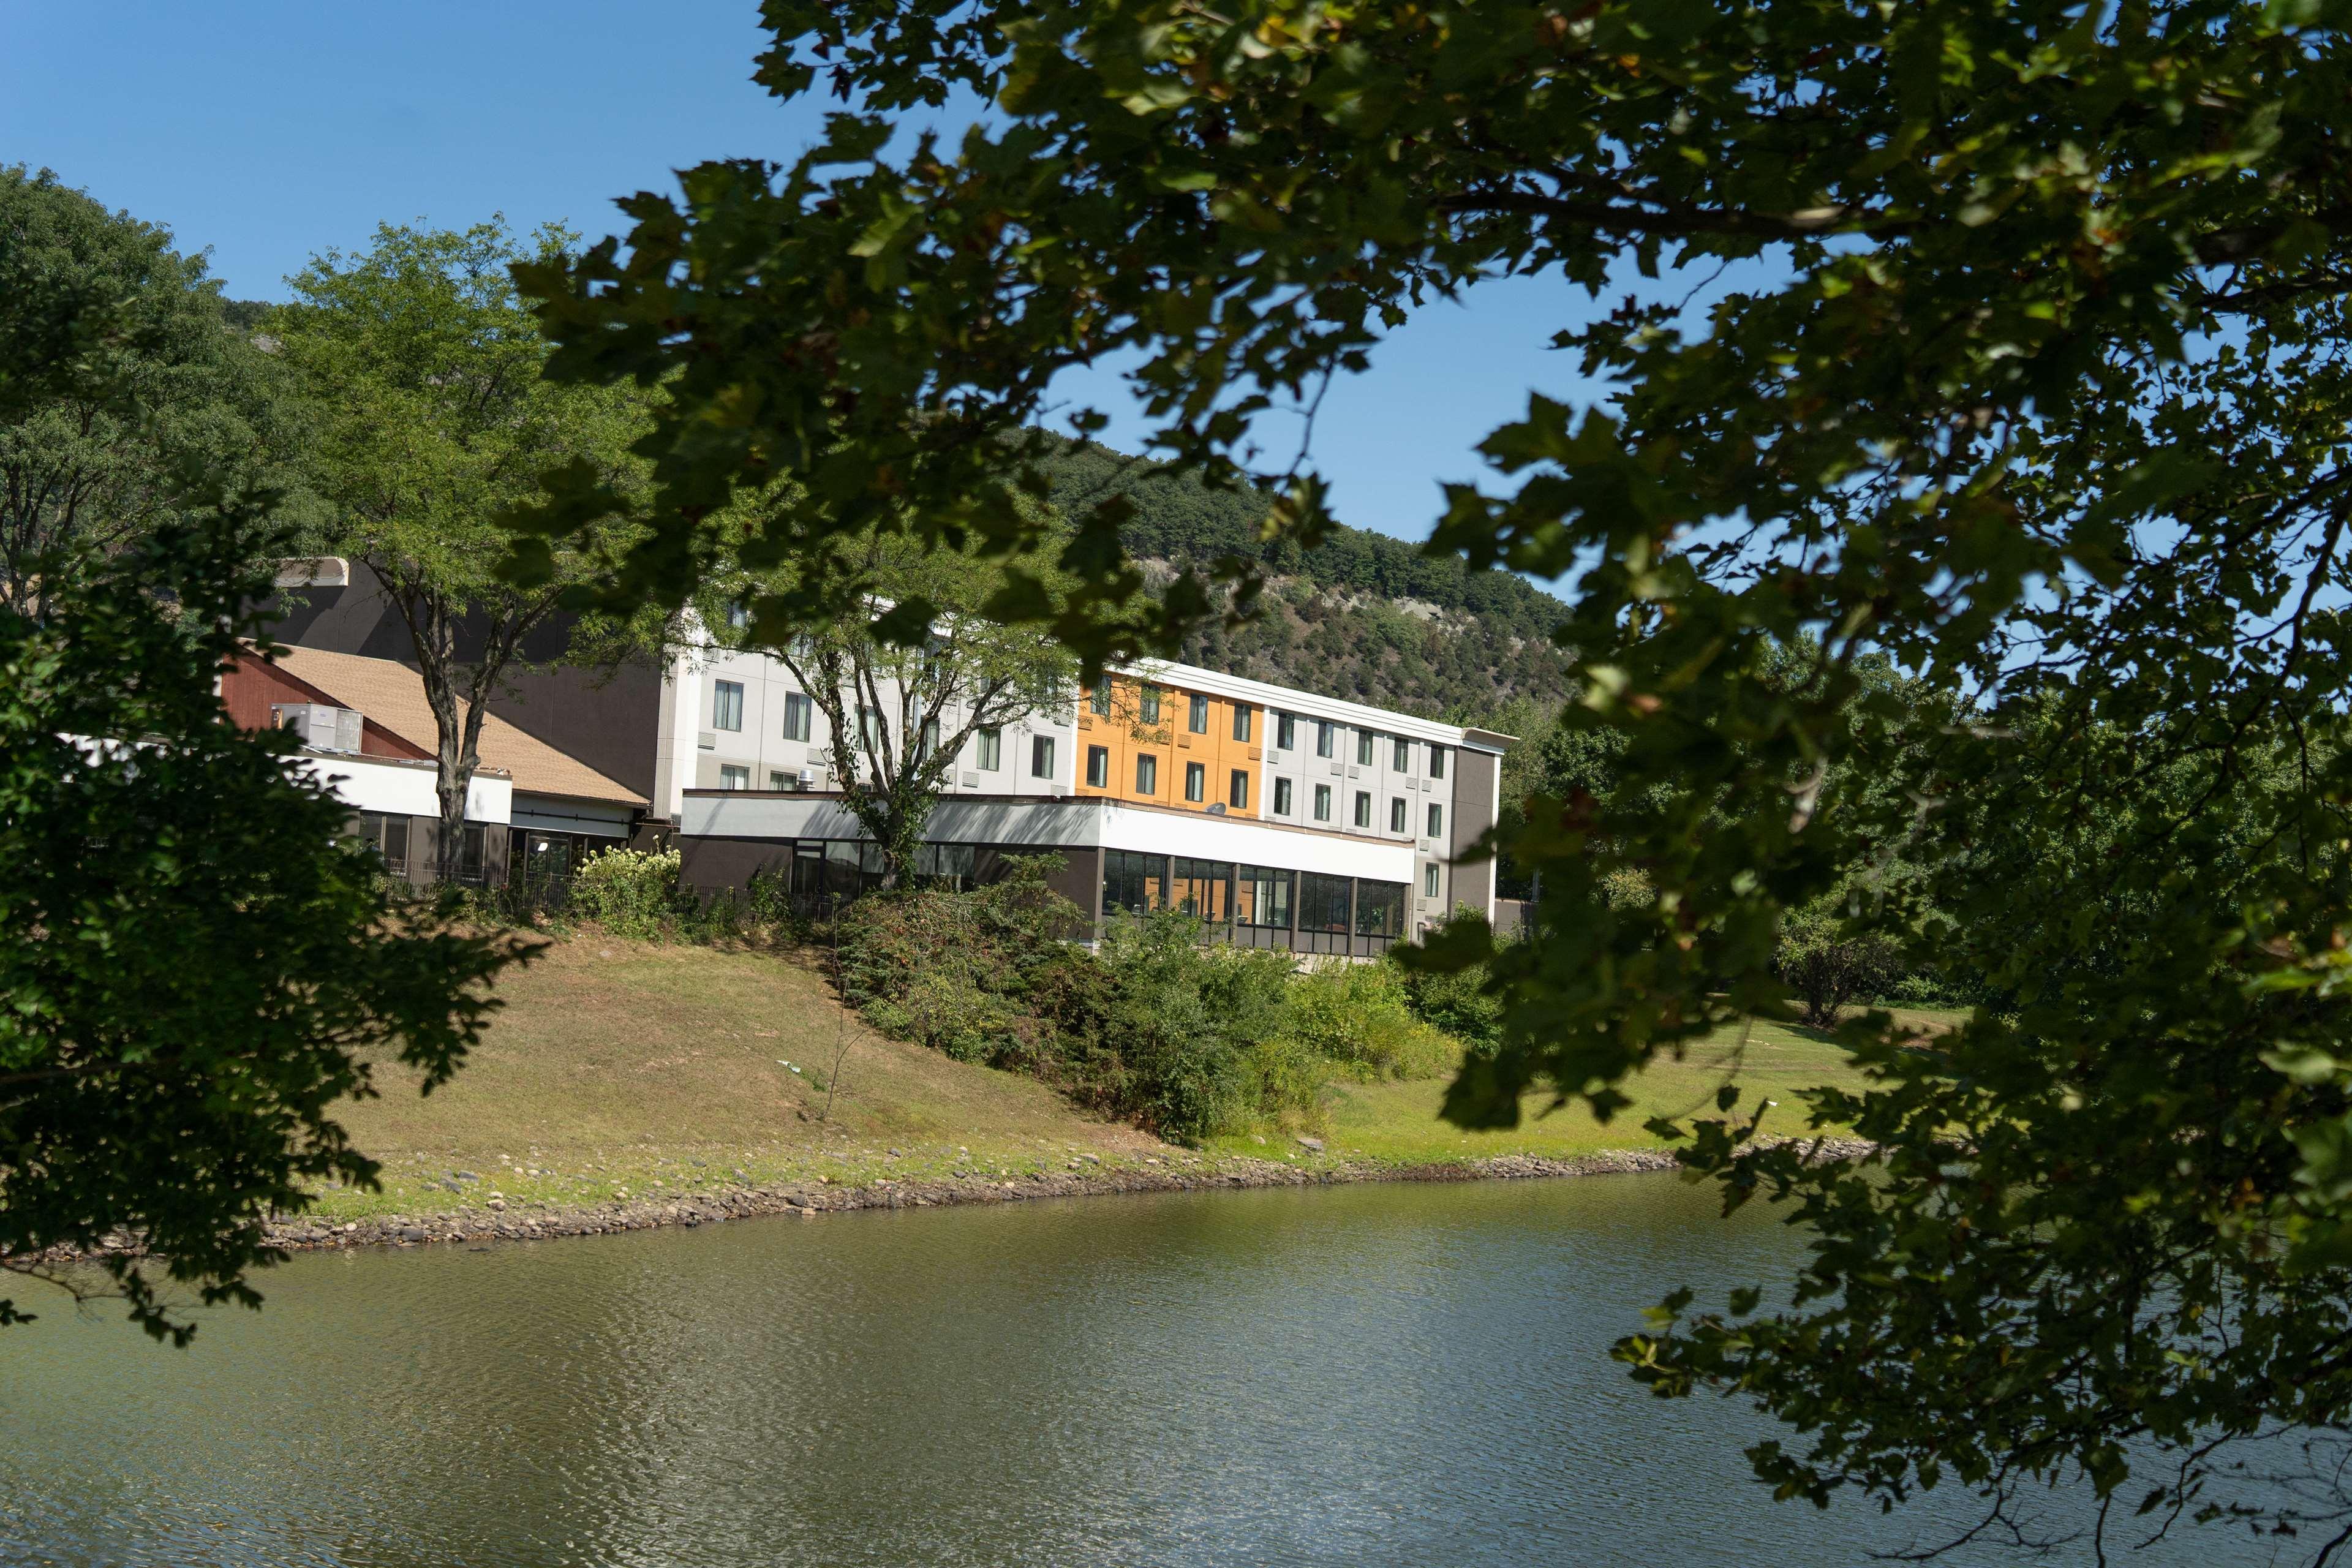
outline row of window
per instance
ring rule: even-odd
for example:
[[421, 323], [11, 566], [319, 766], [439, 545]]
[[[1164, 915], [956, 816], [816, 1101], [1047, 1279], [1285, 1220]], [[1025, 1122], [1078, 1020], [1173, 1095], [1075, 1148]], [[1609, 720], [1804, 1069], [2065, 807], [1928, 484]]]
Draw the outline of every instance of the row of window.
[[[712, 724], [713, 730], [740, 732], [743, 728], [744, 688], [741, 682], [720, 680], [714, 682]], [[806, 695], [795, 692], [784, 695], [782, 738], [792, 741], [807, 742], [812, 731], [813, 702]]]
[[[1143, 685], [1139, 697], [1138, 721], [1146, 724], [1158, 724], [1161, 715], [1164, 693], [1158, 686]], [[1206, 735], [1210, 728], [1211, 700], [1201, 694], [1188, 694], [1187, 729], [1191, 733]], [[1237, 702], [1232, 708], [1231, 731], [1233, 740], [1245, 743], [1253, 738], [1255, 709]], [[1109, 717], [1113, 710], [1112, 685], [1108, 679], [1098, 681], [1090, 693], [1089, 709], [1096, 716]]]
[[[1052, 736], [1032, 737], [1031, 773], [1034, 778], [1049, 781], [1055, 777], [1055, 742]], [[1001, 731], [993, 728], [977, 731], [980, 769], [997, 772], [1001, 765]], [[719, 789], [746, 792], [751, 788], [752, 770], [748, 764], [723, 764], [719, 768]], [[768, 790], [791, 793], [803, 787], [794, 773], [772, 768], [768, 773]]]
[[[1109, 788], [1110, 748], [1097, 745], [1087, 747], [1086, 782], [1089, 787]], [[1159, 756], [1147, 752], [1139, 754], [1135, 760], [1134, 789], [1138, 795], [1157, 795]], [[1198, 804], [1205, 802], [1207, 764], [1190, 761], [1184, 764], [1183, 800]], [[1245, 809], [1249, 804], [1249, 772], [1244, 769], [1232, 769], [1229, 778], [1225, 803], [1234, 809]]]
[[[1336, 757], [1341, 726], [1332, 721], [1316, 721], [1314, 752], [1319, 758], [1330, 759]], [[1276, 716], [1274, 750], [1293, 751], [1297, 750], [1297, 715], [1279, 714]], [[1360, 727], [1355, 731], [1355, 762], [1361, 766], [1373, 764], [1380, 734]], [[1398, 772], [1411, 772], [1412, 742], [1402, 736], [1389, 736], [1391, 770]], [[1447, 747], [1427, 742], [1428, 777], [1442, 780], [1446, 776]]]
[[[407, 816], [362, 811], [359, 813], [352, 833], [362, 844], [376, 853], [388, 875], [405, 878], [411, 874], [411, 818]], [[462, 831], [455, 879], [469, 883], [481, 883], [486, 869], [486, 838], [484, 824], [467, 823]]]
[[[1311, 820], [1327, 823], [1331, 820], [1335, 789], [1328, 784], [1313, 784]], [[1274, 780], [1273, 814], [1280, 817], [1294, 814], [1294, 784], [1287, 778]], [[1368, 791], [1356, 791], [1353, 799], [1353, 825], [1360, 829], [1372, 826], [1373, 795]], [[1408, 831], [1409, 804], [1402, 796], [1391, 798], [1388, 830], [1398, 835]], [[1425, 805], [1424, 837], [1436, 838], [1443, 837], [1444, 805], [1432, 801]]]
[[1338, 876], [1130, 851], [1107, 850], [1104, 855], [1102, 907], [1106, 915], [1174, 910], [1212, 924], [1395, 938], [1403, 934], [1408, 886]]
[[[740, 733], [743, 723], [744, 687], [740, 681], [720, 680], [714, 682], [713, 728]], [[784, 695], [782, 737], [805, 742], [811, 736], [813, 703], [802, 693]], [[1336, 754], [1340, 724], [1318, 720], [1315, 723], [1315, 755], [1328, 759]], [[1275, 750], [1297, 750], [1297, 714], [1276, 714]], [[1205, 735], [1209, 726], [1209, 699], [1196, 694], [1189, 696], [1188, 730]], [[1255, 709], [1237, 703], [1233, 707], [1232, 731], [1234, 740], [1247, 743], [1252, 738]], [[1140, 721], [1145, 723], [1159, 722], [1162, 694], [1158, 687], [1145, 686], [1140, 696]], [[1356, 762], [1362, 766], [1373, 763], [1378, 732], [1360, 728], [1355, 732]], [[1390, 736], [1392, 770], [1410, 772], [1412, 742], [1402, 736]], [[1432, 742], [1428, 746], [1428, 777], [1445, 778], [1446, 747]], [[1095, 687], [1090, 706], [1095, 714], [1108, 716], [1111, 710], [1111, 687], [1107, 680]], [[992, 770], [997, 765], [992, 755], [998, 731], [983, 729], [982, 769]], [[871, 710], [861, 710], [862, 722], [872, 724]], [[936, 724], [930, 727], [929, 742], [936, 743]]]

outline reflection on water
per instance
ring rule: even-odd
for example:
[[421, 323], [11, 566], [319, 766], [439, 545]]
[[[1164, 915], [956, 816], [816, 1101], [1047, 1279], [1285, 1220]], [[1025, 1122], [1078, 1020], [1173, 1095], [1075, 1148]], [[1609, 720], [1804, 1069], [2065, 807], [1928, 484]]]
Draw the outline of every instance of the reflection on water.
[[[0, 1331], [0, 1560], [47, 1564], [1839, 1564], [1937, 1534], [1964, 1517], [1956, 1496], [1887, 1521], [1862, 1509], [1774, 1505], [1748, 1479], [1738, 1447], [1765, 1428], [1741, 1405], [1651, 1400], [1602, 1352], [1673, 1284], [1762, 1282], [1792, 1242], [1760, 1215], [1718, 1223], [1705, 1196], [1667, 1177], [1235, 1193], [859, 1215], [500, 1247], [303, 1258], [269, 1279], [264, 1313], [213, 1313], [189, 1352], [154, 1347], [107, 1311]], [[2193, 1561], [2228, 1563], [2245, 1538], [2197, 1535]]]

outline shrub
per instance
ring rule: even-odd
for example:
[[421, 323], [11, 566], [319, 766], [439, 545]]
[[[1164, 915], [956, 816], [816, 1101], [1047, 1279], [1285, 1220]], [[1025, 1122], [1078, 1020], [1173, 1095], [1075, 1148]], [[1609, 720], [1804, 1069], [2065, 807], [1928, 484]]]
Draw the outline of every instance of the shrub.
[[1316, 1116], [1328, 1065], [1283, 1030], [1290, 968], [1286, 955], [1202, 946], [1196, 922], [1171, 912], [1115, 926], [1095, 955], [1062, 939], [1085, 924], [1083, 913], [1045, 886], [1047, 862], [1018, 863], [1004, 879], [964, 892], [929, 888], [871, 894], [847, 906], [837, 923], [844, 997], [878, 1028], [963, 1059], [1034, 1074], [1089, 1110], [1131, 1121], [1173, 1141], [1196, 1142], [1269, 1120], [1295, 1123]]
[[1400, 959], [1401, 949], [1392, 949], [1382, 963], [1397, 972], [1409, 1006], [1418, 1019], [1455, 1039], [1467, 1053], [1489, 1055], [1502, 1043], [1502, 1001], [1489, 991], [1490, 972], [1482, 963], [1458, 971], [1435, 971], [1408, 964]]
[[662, 940], [677, 921], [683, 897], [679, 889], [680, 854], [675, 850], [655, 853], [616, 848], [588, 856], [573, 872], [567, 911], [573, 918], [595, 922], [616, 936], [640, 940]]
[[1163, 911], [1145, 920], [1120, 923], [1108, 933], [1097, 961], [1112, 979], [1114, 999], [1107, 1022], [1129, 1078], [1129, 1091], [1140, 1119], [1163, 1135], [1192, 1141], [1243, 1129], [1277, 1110], [1262, 1103], [1261, 1092], [1270, 1081], [1288, 1083], [1275, 1061], [1253, 1055], [1279, 1032], [1288, 963], [1281, 954], [1202, 947], [1196, 921]]
[[1454, 1066], [1458, 1050], [1445, 1036], [1413, 1015], [1402, 971], [1391, 963], [1360, 963], [1325, 961], [1296, 978], [1284, 996], [1282, 1030], [1322, 1057], [1365, 1079], [1435, 1077]]

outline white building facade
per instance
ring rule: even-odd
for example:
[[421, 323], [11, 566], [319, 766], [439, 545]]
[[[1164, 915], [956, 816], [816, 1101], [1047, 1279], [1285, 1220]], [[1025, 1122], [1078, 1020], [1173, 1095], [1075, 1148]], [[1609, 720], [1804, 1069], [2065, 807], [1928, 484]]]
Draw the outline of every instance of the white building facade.
[[[956, 878], [988, 878], [1012, 855], [1048, 854], [1062, 864], [1052, 882], [1094, 924], [1164, 907], [1182, 909], [1236, 943], [1364, 957], [1417, 934], [1458, 907], [1495, 913], [1494, 864], [1472, 853], [1500, 811], [1500, 758], [1512, 739], [1185, 665], [1153, 661], [1118, 669], [1103, 684], [964, 742], [926, 831], [925, 870]], [[786, 879], [796, 896], [836, 900], [879, 881], [879, 856], [839, 799], [824, 716], [779, 658], [710, 647], [676, 658], [665, 681], [653, 811], [672, 822], [688, 880], [707, 892], [745, 886], [755, 875]]]

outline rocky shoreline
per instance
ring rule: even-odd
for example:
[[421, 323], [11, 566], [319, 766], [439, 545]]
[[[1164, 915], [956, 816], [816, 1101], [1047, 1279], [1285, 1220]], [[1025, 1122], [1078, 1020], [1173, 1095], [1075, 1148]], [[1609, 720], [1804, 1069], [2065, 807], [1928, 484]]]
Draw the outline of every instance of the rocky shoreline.
[[[688, 1227], [764, 1215], [794, 1215], [805, 1218], [858, 1210], [1003, 1203], [1047, 1198], [1395, 1181], [1444, 1182], [1559, 1178], [1671, 1170], [1678, 1165], [1672, 1152], [1653, 1150], [1607, 1152], [1570, 1159], [1519, 1155], [1410, 1166], [1344, 1163], [1307, 1166], [1246, 1159], [1200, 1170], [1113, 1167], [1090, 1171], [1042, 1173], [1003, 1180], [974, 1174], [942, 1180], [877, 1180], [856, 1186], [817, 1181], [771, 1185], [739, 1185], [679, 1196], [619, 1199], [587, 1205], [530, 1205], [486, 1212], [478, 1209], [338, 1222], [305, 1217], [271, 1226], [269, 1243], [289, 1251], [531, 1240], [611, 1234], [675, 1226]], [[1822, 1158], [1839, 1158], [1867, 1152], [1869, 1144], [1857, 1140], [1820, 1140]]]

